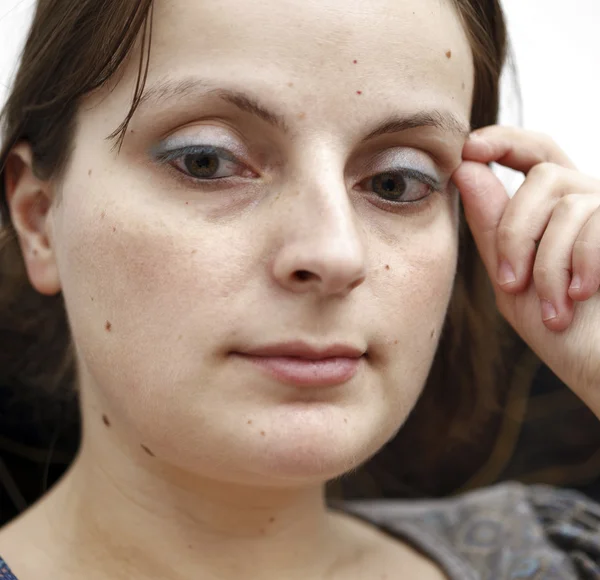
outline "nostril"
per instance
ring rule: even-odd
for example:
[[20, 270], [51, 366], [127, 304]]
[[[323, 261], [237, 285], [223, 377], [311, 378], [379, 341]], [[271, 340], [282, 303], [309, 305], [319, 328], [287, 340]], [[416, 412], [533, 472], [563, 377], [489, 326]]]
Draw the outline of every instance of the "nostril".
[[315, 275], [310, 272], [305, 270], [299, 270], [294, 273], [295, 278], [300, 281], [305, 281], [309, 280]]

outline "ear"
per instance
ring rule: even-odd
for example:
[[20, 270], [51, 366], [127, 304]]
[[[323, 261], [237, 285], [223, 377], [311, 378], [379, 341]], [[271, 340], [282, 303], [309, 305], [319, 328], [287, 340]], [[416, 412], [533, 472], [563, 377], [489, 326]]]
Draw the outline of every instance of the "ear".
[[14, 147], [8, 156], [5, 167], [5, 190], [12, 223], [17, 233], [29, 279], [32, 285], [39, 293], [50, 296], [58, 293], [61, 289], [52, 237], [52, 187], [49, 181], [43, 181], [36, 176], [33, 169], [33, 154], [29, 144], [21, 143]]

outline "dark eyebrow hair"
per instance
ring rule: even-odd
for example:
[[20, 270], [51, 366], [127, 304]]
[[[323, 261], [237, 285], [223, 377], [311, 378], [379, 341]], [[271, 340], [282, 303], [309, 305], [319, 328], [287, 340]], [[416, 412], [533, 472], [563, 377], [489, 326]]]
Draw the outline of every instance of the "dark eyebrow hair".
[[[285, 133], [289, 133], [289, 129], [282, 115], [272, 111], [267, 107], [259, 103], [257, 99], [243, 92], [228, 89], [218, 88], [203, 80], [194, 78], [177, 81], [168, 79], [158, 82], [147, 89], [142, 96], [139, 103], [140, 110], [150, 105], [159, 105], [166, 102], [200, 94], [215, 95], [245, 112], [252, 114]], [[433, 127], [447, 133], [451, 133], [460, 137], [466, 138], [471, 132], [470, 126], [460, 120], [450, 111], [430, 110], [407, 115], [397, 115], [389, 117], [366, 136], [365, 141], [382, 135], [401, 132], [422, 127]]]

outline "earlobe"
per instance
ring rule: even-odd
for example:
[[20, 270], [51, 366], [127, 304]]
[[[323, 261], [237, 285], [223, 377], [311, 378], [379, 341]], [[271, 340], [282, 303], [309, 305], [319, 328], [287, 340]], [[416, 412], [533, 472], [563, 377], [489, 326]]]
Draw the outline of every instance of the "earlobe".
[[21, 143], [12, 150], [8, 157], [5, 168], [5, 190], [12, 223], [16, 231], [30, 282], [37, 291], [45, 295], [56, 295], [61, 289], [51, 231], [52, 184], [37, 177], [33, 169], [33, 158], [31, 147], [25, 143]]

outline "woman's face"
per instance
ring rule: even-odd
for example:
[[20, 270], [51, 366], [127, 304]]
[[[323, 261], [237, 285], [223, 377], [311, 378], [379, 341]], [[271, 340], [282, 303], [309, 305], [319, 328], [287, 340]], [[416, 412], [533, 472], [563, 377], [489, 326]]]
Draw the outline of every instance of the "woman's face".
[[[87, 429], [101, 430], [133, 454], [153, 453], [155, 458], [205, 477], [239, 483], [280, 485], [316, 483], [334, 477], [366, 460], [396, 432], [417, 400], [431, 365], [453, 285], [457, 254], [458, 196], [449, 179], [460, 160], [471, 107], [473, 67], [469, 43], [451, 3], [434, 0], [273, 0], [202, 2], [195, 0], [159, 0], [156, 4], [147, 92], [118, 155], [107, 138], [128, 112], [137, 73], [137, 58], [130, 59], [116, 87], [107, 87], [82, 103], [72, 160], [60, 187], [62, 200], [51, 209], [51, 237], [80, 365]], [[319, 349], [343, 344], [367, 355], [322, 366], [332, 373], [326, 381], [317, 363], [312, 374], [302, 362], [305, 379], [277, 377], [246, 355], [264, 347], [298, 342]]]

